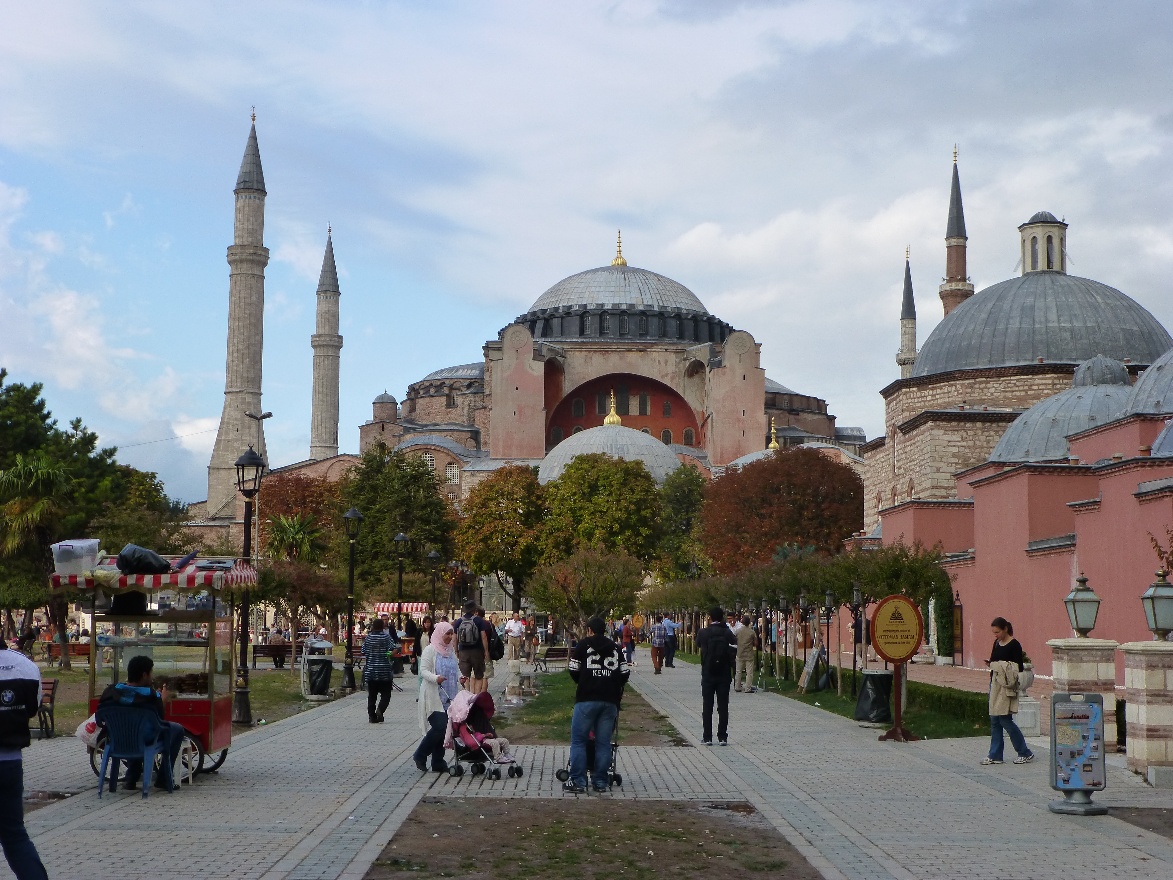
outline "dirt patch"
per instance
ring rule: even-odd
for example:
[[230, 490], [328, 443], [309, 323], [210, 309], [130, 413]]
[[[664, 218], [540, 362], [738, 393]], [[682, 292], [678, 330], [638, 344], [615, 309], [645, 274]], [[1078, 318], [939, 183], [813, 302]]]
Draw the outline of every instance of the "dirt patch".
[[1112, 807], [1109, 812], [1111, 816], [1122, 820], [1137, 827], [1168, 838], [1173, 839], [1173, 809], [1155, 808], [1124, 808]]
[[612, 880], [616, 878], [695, 880], [706, 878], [784, 877], [788, 880], [815, 880], [821, 876], [749, 803], [713, 804], [675, 801], [616, 801], [606, 797], [551, 799], [425, 798], [415, 809], [367, 873], [364, 880], [399, 880], [406, 875], [425, 878], [486, 878], [523, 877], [527, 880]]

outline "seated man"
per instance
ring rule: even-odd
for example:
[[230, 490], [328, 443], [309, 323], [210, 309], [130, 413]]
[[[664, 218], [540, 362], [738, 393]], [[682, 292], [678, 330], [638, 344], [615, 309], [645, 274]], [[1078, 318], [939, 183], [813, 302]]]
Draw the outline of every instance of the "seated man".
[[[172, 768], [177, 759], [185, 731], [182, 725], [164, 720], [164, 700], [168, 698], [165, 687], [162, 694], [153, 690], [153, 659], [147, 656], [137, 655], [130, 659], [127, 665], [127, 681], [108, 686], [101, 695], [98, 705], [121, 705], [153, 708], [162, 722], [164, 747]], [[131, 790], [137, 788], [143, 769], [141, 761], [128, 761], [124, 789]], [[161, 774], [154, 781], [155, 788], [166, 789], [168, 784]]]
[[568, 662], [569, 675], [577, 682], [576, 699], [571, 725], [570, 778], [562, 787], [565, 792], [577, 794], [586, 792], [587, 774], [587, 752], [590, 736], [594, 734], [595, 752], [593, 765], [590, 769], [595, 790], [602, 792], [608, 790], [612, 737], [624, 688], [630, 674], [623, 654], [615, 643], [605, 635], [606, 625], [602, 618], [596, 617], [586, 621], [587, 637], [578, 641]]
[[272, 658], [274, 669], [280, 669], [285, 667], [285, 651], [287, 643], [280, 629], [275, 628], [269, 638], [268, 645], [275, 647]]

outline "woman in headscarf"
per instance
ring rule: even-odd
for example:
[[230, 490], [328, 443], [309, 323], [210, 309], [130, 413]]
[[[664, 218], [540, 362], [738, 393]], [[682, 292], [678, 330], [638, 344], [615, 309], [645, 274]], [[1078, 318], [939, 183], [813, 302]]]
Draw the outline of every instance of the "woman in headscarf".
[[444, 742], [447, 731], [447, 708], [459, 690], [459, 671], [454, 649], [455, 633], [450, 623], [442, 622], [434, 626], [428, 645], [424, 648], [419, 661], [419, 675], [418, 720], [423, 737], [412, 758], [420, 772], [427, 772], [429, 768], [435, 772], [445, 772], [449, 768], [444, 759]]

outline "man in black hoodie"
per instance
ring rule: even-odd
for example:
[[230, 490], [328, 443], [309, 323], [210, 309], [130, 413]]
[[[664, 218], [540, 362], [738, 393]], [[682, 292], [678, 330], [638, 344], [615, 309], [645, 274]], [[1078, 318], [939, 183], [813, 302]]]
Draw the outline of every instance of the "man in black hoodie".
[[41, 701], [41, 678], [39, 669], [34, 662], [16, 651], [8, 650], [6, 642], [0, 638], [0, 842], [9, 865], [18, 880], [45, 880], [47, 873], [25, 828], [23, 816], [23, 776], [22, 749], [30, 745], [29, 719], [36, 715]]
[[733, 676], [736, 639], [726, 623], [723, 610], [718, 606], [710, 610], [710, 625], [698, 633], [697, 642], [701, 657], [703, 742], [707, 747], [713, 744], [712, 718], [714, 698], [717, 704], [718, 720], [717, 738], [722, 746], [728, 745], [728, 712], [730, 684]]
[[577, 682], [576, 701], [571, 727], [570, 778], [563, 786], [564, 791], [577, 794], [585, 793], [587, 780], [587, 744], [593, 731], [595, 748], [594, 765], [590, 772], [596, 792], [607, 792], [613, 733], [624, 688], [630, 674], [622, 653], [613, 641], [605, 636], [606, 626], [601, 618], [595, 617], [586, 622], [587, 637], [579, 641], [568, 663], [569, 674]]

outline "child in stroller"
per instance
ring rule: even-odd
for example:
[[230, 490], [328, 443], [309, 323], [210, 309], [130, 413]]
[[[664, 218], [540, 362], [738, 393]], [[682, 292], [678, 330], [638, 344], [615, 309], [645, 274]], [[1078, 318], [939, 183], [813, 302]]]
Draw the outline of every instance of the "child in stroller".
[[[497, 736], [491, 722], [496, 709], [491, 696], [487, 691], [475, 694], [462, 690], [452, 702], [448, 710], [450, 741], [444, 745], [454, 749], [456, 759], [449, 771], [452, 776], [459, 777], [465, 772], [460, 762], [471, 763], [473, 776], [486, 774], [486, 765], [508, 765], [507, 773], [510, 778], [522, 776], [522, 768], [515, 764], [508, 740]], [[487, 773], [487, 779], [501, 779], [500, 766], [493, 766]]]

